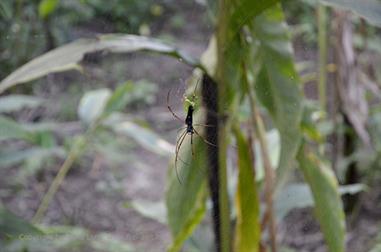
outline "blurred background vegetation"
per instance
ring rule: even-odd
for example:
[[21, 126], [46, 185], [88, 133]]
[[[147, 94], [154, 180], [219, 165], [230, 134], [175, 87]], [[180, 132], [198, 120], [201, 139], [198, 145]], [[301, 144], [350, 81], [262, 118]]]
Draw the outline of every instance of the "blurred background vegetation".
[[[380, 159], [381, 155], [380, 63], [381, 59], [380, 27], [381, 23], [381, 2], [377, 0], [307, 0], [271, 1], [260, 3], [243, 0], [234, 1], [136, 0], [1, 0], [0, 5], [0, 180], [0, 251], [182, 251], [238, 251], [354, 251], [381, 251]], [[184, 126], [166, 109], [168, 105], [184, 118], [189, 103], [184, 95], [197, 95], [195, 121], [202, 123], [211, 115], [208, 103], [207, 76], [211, 76], [218, 89], [218, 112], [224, 119], [224, 124], [216, 125], [219, 149], [212, 149], [195, 135], [195, 156], [191, 155], [191, 144], [187, 137], [179, 151], [180, 182], [174, 172], [178, 129]], [[218, 173], [211, 173], [212, 160], [218, 160]], [[200, 132], [209, 139], [207, 131], [200, 126]], [[213, 184], [213, 176], [220, 178]]]

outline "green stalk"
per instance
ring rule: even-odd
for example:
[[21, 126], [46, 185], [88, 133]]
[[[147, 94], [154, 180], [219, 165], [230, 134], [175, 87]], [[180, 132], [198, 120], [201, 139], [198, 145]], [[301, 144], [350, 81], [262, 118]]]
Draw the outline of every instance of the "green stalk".
[[32, 220], [33, 223], [37, 223], [41, 221], [45, 214], [48, 208], [50, 203], [64, 180], [68, 172], [72, 166], [75, 160], [79, 157], [86, 146], [89, 139], [96, 127], [90, 127], [83, 137], [79, 139], [74, 144], [70, 150], [68, 156], [60, 168], [56, 176], [50, 186], [47, 192], [44, 196]]
[[319, 67], [318, 71], [319, 75], [318, 81], [319, 99], [320, 104], [322, 111], [326, 111], [327, 100], [326, 95], [327, 70], [326, 66], [327, 64], [327, 10], [325, 6], [321, 4], [318, 4], [317, 14], [318, 18], [318, 35], [319, 57]]
[[[227, 121], [225, 121], [219, 124], [218, 134], [219, 154], [218, 152], [219, 172], [219, 194], [220, 224], [220, 240], [219, 252], [231, 252], [231, 235], [230, 214], [230, 210], [227, 186], [227, 173], [226, 156], [228, 143], [226, 137], [228, 135], [229, 127]], [[219, 10], [217, 32], [217, 57], [218, 57], [216, 74], [218, 86], [218, 110], [220, 117], [226, 107], [227, 79], [225, 75], [227, 71], [225, 56], [226, 52], [225, 50], [226, 42], [230, 40], [228, 38], [230, 15], [229, 11], [232, 6], [232, 0], [219, 0]]]

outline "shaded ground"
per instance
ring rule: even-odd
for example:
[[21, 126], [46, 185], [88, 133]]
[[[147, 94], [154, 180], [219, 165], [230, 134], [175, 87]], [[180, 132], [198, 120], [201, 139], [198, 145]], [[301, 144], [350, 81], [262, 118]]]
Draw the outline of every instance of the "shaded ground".
[[[143, 251], [151, 252], [164, 251], [170, 240], [170, 235], [166, 226], [142, 216], [131, 208], [126, 208], [124, 204], [133, 199], [141, 199], [153, 201], [163, 200], [164, 196], [168, 160], [135, 146], [126, 155], [135, 157], [133, 162], [128, 159], [122, 166], [110, 167], [101, 155], [87, 157], [73, 167], [51, 205], [44, 222], [51, 224], [62, 224], [82, 226], [95, 232], [109, 232], [133, 244]], [[156, 132], [172, 143], [175, 142], [176, 130], [179, 125], [166, 108], [166, 95], [170, 87], [185, 89], [184, 81], [190, 74], [192, 69], [172, 59], [139, 53], [127, 56], [109, 56], [95, 64], [91, 64], [87, 69], [86, 75], [72, 74], [59, 75], [52, 86], [49, 80], [39, 88], [41, 95], [47, 97], [53, 101], [62, 97], [62, 92], [76, 85], [84, 83], [83, 89], [104, 86], [115, 87], [117, 83], [129, 79], [137, 80], [144, 78], [158, 84], [160, 88], [153, 106], [134, 111], [134, 116], [144, 118]], [[39, 200], [47, 189], [62, 160], [43, 171], [41, 180], [30, 178], [24, 188], [16, 194], [10, 194], [8, 176], [16, 172], [0, 170], [0, 184], [2, 198], [11, 211], [30, 220], [39, 205]], [[292, 211], [280, 225], [280, 241], [297, 251], [310, 251], [319, 252], [326, 251], [322, 237], [309, 209]], [[177, 45], [197, 58], [207, 46], [210, 28], [203, 25], [203, 8], [193, 3], [180, 5], [178, 11], [184, 16], [185, 26], [174, 30], [165, 23], [153, 35], [172, 33]], [[380, 193], [380, 187], [364, 196], [364, 207], [360, 209], [357, 220], [348, 229], [348, 252], [364, 252], [368, 250], [373, 238], [377, 233], [381, 214], [381, 206], [377, 204]], [[34, 113], [53, 117], [63, 107], [62, 102]], [[176, 100], [180, 95], [174, 96], [174, 107], [180, 110], [181, 104]], [[68, 106], [73, 103], [76, 108], [70, 97], [66, 97]], [[307, 49], [308, 58], [313, 57], [313, 53]]]

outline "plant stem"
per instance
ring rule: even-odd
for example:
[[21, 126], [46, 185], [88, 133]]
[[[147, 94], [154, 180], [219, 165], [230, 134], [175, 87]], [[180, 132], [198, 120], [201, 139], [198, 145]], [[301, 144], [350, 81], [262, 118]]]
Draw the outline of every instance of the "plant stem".
[[51, 184], [47, 192], [44, 196], [40, 205], [36, 213], [32, 219], [32, 223], [36, 223], [40, 222], [48, 208], [49, 205], [59, 188], [66, 176], [72, 165], [77, 158], [80, 154], [86, 144], [87, 138], [84, 138], [74, 144], [62, 166], [60, 168], [58, 173]]
[[326, 106], [327, 102], [326, 93], [327, 71], [327, 66], [326, 68], [327, 62], [327, 10], [325, 6], [321, 4], [318, 4], [317, 14], [318, 22], [318, 35], [319, 57], [319, 71], [318, 69], [319, 76], [318, 80], [319, 100], [322, 111], [326, 111]]
[[229, 40], [228, 36], [229, 32], [230, 15], [230, 11], [233, 6], [233, 0], [219, 0], [219, 7], [217, 27], [216, 35], [217, 41], [217, 62], [216, 77], [218, 92], [218, 98], [217, 102], [218, 108], [218, 121], [219, 125], [218, 130], [218, 174], [214, 175], [218, 177], [218, 189], [219, 210], [219, 227], [220, 229], [218, 235], [219, 244], [217, 246], [217, 252], [230, 252], [232, 248], [231, 245], [230, 207], [227, 186], [227, 167], [226, 162], [227, 144], [228, 146], [227, 137], [230, 123], [228, 118], [224, 118], [224, 113], [227, 106], [227, 89], [229, 84], [227, 81], [227, 69], [228, 67], [226, 63], [226, 44]]

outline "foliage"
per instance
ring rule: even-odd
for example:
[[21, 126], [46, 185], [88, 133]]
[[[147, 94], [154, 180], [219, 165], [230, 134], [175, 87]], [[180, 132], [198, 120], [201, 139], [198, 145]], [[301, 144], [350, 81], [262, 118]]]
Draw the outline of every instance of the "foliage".
[[19, 66], [47, 49], [51, 49], [49, 43], [53, 43], [59, 45], [64, 43], [74, 36], [71, 28], [84, 26], [93, 20], [102, 19], [107, 24], [112, 23], [115, 28], [115, 32], [139, 33], [139, 29], [142, 24], [149, 26], [154, 19], [160, 17], [165, 7], [164, 3], [151, 0], [147, 1], [126, 0], [115, 0], [106, 2], [98, 0], [82, 0], [84, 1], [70, 0], [61, 1], [57, 0], [39, 0], [23, 1], [3, 0], [0, 4], [0, 31], [2, 35], [0, 39], [0, 47], [6, 49], [0, 53], [1, 68], [0, 77], [2, 78], [13, 69]]
[[[103, 88], [86, 92], [78, 105], [78, 117], [85, 131], [67, 137], [74, 140], [69, 148], [59, 145], [51, 131], [39, 128], [38, 122], [32, 128], [15, 120], [10, 114], [0, 116], [0, 140], [10, 141], [16, 139], [23, 143], [23, 150], [15, 148], [0, 152], [0, 163], [9, 166], [39, 155], [43, 157], [51, 155], [65, 156], [65, 160], [33, 220], [39, 223], [50, 202], [73, 164], [86, 150], [104, 151], [101, 136], [107, 134], [128, 139], [159, 155], [168, 156], [177, 151], [182, 159], [179, 165], [180, 182], [175, 175], [175, 166], [171, 161], [166, 194], [165, 211], [162, 202], [145, 202], [133, 201], [130, 205], [145, 216], [168, 225], [173, 238], [167, 251], [180, 251], [185, 243], [189, 243], [202, 228], [205, 214], [209, 212], [208, 197], [211, 198], [216, 246], [221, 251], [231, 251], [232, 246], [237, 251], [259, 251], [262, 239], [267, 238], [272, 251], [277, 251], [275, 222], [285, 216], [291, 208], [313, 206], [329, 251], [336, 252], [345, 252], [345, 217], [340, 196], [343, 190], [324, 155], [325, 142], [322, 140], [326, 134], [315, 113], [325, 113], [324, 103], [319, 109], [311, 108], [300, 90], [302, 86], [293, 56], [291, 39], [279, 1], [255, 2], [247, 0], [238, 1], [220, 0], [217, 9], [217, 29], [202, 60], [194, 59], [176, 47], [152, 38], [132, 35], [110, 34], [99, 36], [95, 39], [80, 39], [50, 51], [32, 60], [13, 72], [0, 83], [1, 93], [17, 85], [24, 84], [49, 74], [74, 69], [81, 70], [81, 62], [87, 54], [102, 51], [124, 54], [139, 51], [147, 51], [172, 57], [200, 71], [203, 75], [202, 85], [212, 84], [216, 91], [216, 113], [220, 116], [215, 129], [217, 148], [212, 149], [199, 137], [192, 143], [198, 154], [193, 157], [189, 138], [179, 150], [133, 118], [133, 113], [125, 111], [125, 107], [137, 102], [152, 103], [155, 91], [152, 84], [142, 81], [134, 83], [127, 81], [114, 90]], [[134, 2], [138, 10], [126, 20], [121, 1], [114, 1], [110, 4], [103, 1], [87, 0], [82, 3], [92, 6], [96, 14], [113, 22], [136, 26], [146, 21], [133, 21], [134, 15], [141, 16], [140, 10], [146, 10], [151, 2]], [[35, 97], [10, 95], [0, 99], [2, 113], [12, 113], [26, 107], [35, 108], [46, 102]], [[349, 0], [342, 7], [352, 10], [368, 20], [372, 24], [379, 25], [379, 2], [368, 0], [362, 5]], [[39, 16], [45, 20], [60, 8], [58, 1], [44, 1], [39, 3]], [[237, 174], [230, 176], [228, 150], [232, 134], [236, 141]], [[291, 184], [281, 190], [285, 183], [285, 178], [294, 174], [295, 168], [303, 174], [305, 184]], [[204, 97], [206, 112], [199, 110], [193, 115], [198, 119], [211, 116], [209, 97]], [[379, 127], [375, 126], [379, 116], [376, 112], [372, 119], [370, 132], [379, 136]], [[272, 147], [271, 136], [274, 131], [278, 135], [279, 159], [277, 149]], [[81, 229], [69, 230], [79, 238], [88, 232]], [[379, 143], [375, 142], [376, 150], [372, 151], [375, 162], [379, 159]], [[4, 2], [1, 9], [5, 18], [11, 8]], [[258, 195], [264, 191], [265, 211], [260, 215], [263, 208]], [[95, 241], [90, 245], [101, 250], [106, 247], [100, 242]], [[114, 246], [129, 251], [129, 246], [115, 241]], [[344, 2], [323, 0], [322, 3], [335, 6]], [[362, 190], [352, 185], [346, 192], [352, 194]], [[218, 168], [214, 174], [209, 170], [213, 162]], [[20, 230], [7, 231], [8, 225], [3, 225], [0, 229], [12, 233]], [[293, 203], [286, 195], [295, 192]], [[25, 224], [33, 232], [38, 232], [35, 227]], [[309, 11], [314, 4], [304, 2]], [[248, 115], [240, 117], [240, 111], [246, 111]], [[135, 89], [133, 85], [141, 85], [141, 90]], [[206, 129], [203, 135], [210, 140]], [[109, 12], [115, 12], [116, 16], [109, 16]], [[146, 211], [153, 207], [157, 212]], [[326, 67], [323, 61], [319, 68]], [[13, 216], [11, 220], [17, 222], [17, 218]]]

